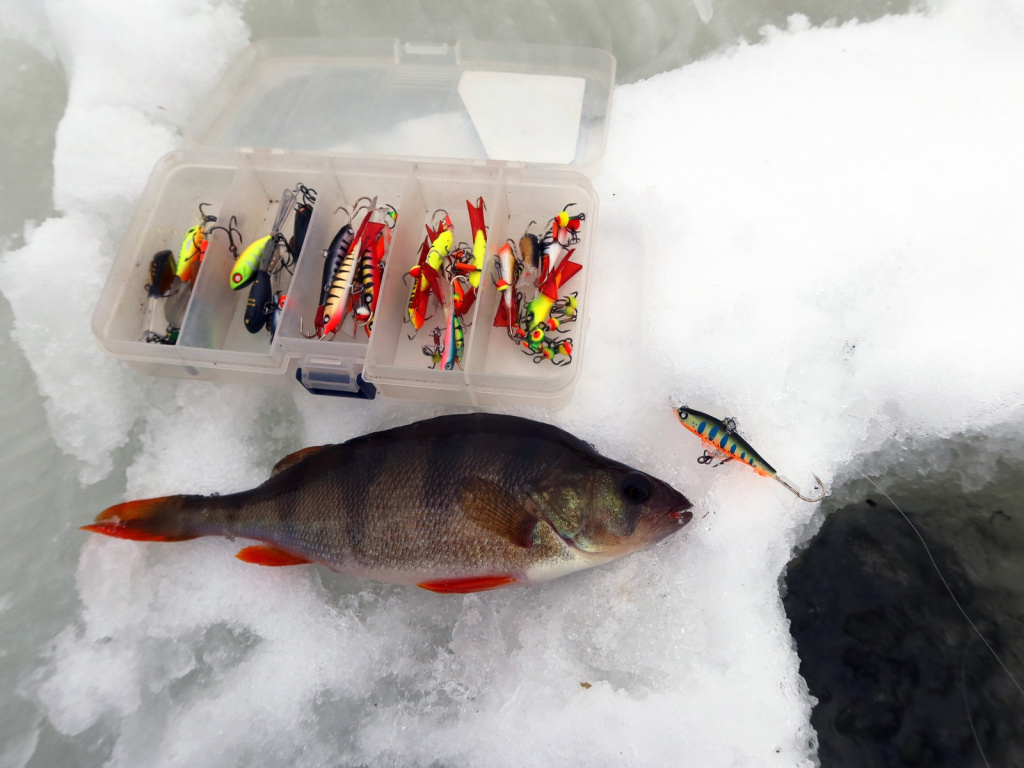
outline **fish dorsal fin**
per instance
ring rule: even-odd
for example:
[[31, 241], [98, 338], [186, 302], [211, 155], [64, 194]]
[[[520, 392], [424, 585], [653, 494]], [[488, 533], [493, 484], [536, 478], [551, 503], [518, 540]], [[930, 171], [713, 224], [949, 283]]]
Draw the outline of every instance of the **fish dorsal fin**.
[[461, 488], [460, 505], [466, 517], [490, 532], [505, 539], [518, 546], [528, 548], [533, 544], [532, 532], [539, 521], [538, 515], [494, 482], [480, 477], [474, 477], [465, 481]]
[[275, 476], [305, 459], [307, 457], [319, 452], [328, 446], [320, 445], [322, 446], [312, 446], [304, 448], [287, 455], [277, 462], [272, 469], [271, 477]]

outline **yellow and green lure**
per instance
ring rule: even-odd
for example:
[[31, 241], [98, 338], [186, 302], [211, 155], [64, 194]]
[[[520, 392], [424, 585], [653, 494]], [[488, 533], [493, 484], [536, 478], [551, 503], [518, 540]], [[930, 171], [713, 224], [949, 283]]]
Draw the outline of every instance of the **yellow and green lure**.
[[821, 491], [820, 495], [813, 497], [803, 495], [791, 482], [779, 475], [776, 470], [755, 451], [735, 430], [735, 423], [730, 419], [722, 420], [684, 406], [675, 410], [680, 423], [699, 438], [707, 448], [703, 456], [698, 458], [698, 463], [707, 464], [716, 458], [721, 458], [723, 463], [735, 459], [745, 464], [762, 476], [773, 478], [802, 500], [810, 502], [820, 501], [827, 493], [826, 487], [816, 475], [812, 475]]
[[281, 230], [286, 220], [293, 209], [297, 196], [296, 190], [286, 189], [282, 195], [279, 207], [270, 234], [262, 237], [248, 245], [236, 259], [229, 276], [229, 284], [232, 290], [238, 290], [252, 283], [256, 278], [261, 262], [266, 263], [270, 261], [279, 246], [287, 249], [287, 243], [281, 234]]

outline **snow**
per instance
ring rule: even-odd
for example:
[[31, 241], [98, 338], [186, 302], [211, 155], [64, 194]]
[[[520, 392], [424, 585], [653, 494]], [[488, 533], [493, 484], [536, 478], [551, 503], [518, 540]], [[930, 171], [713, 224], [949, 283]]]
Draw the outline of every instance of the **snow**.
[[[601, 201], [585, 368], [573, 403], [562, 412], [523, 412], [565, 427], [604, 452], [671, 482], [697, 504], [689, 530], [630, 558], [539, 587], [462, 596], [442, 596], [348, 579], [316, 568], [260, 569], [234, 560], [235, 545], [221, 540], [147, 545], [83, 536], [76, 578], [82, 610], [55, 639], [43, 669], [20, 687], [58, 733], [73, 739], [96, 727], [112, 735], [111, 766], [200, 764], [597, 765], [812, 765], [811, 707], [778, 592], [777, 579], [817, 509], [739, 466], [699, 467], [700, 443], [674, 421], [672, 404], [738, 418], [741, 433], [781, 472], [809, 491], [812, 471], [830, 485], [852, 463], [884, 448], [897, 465], [903, 444], [992, 429], [1019, 431], [1024, 403], [1022, 200], [1024, 113], [1024, 11], [1000, 0], [952, 0], [924, 12], [816, 28], [801, 17], [708, 59], [616, 90], [607, 153], [596, 185]], [[91, 0], [47, 4], [54, 48], [70, 76], [69, 104], [57, 136], [54, 217], [26, 232], [26, 245], [0, 261], [0, 288], [14, 310], [16, 335], [46, 396], [50, 428], [62, 450], [78, 458], [83, 483], [107, 476], [127, 450], [125, 497], [236, 490], [261, 482], [279, 456], [305, 445], [334, 441], [441, 412], [430, 405], [340, 402], [295, 392], [145, 379], [100, 354], [86, 323], [130, 209], [157, 157], [180, 143], [180, 127], [249, 34], [235, 5], [197, 0], [167, 0], [146, 6]]]

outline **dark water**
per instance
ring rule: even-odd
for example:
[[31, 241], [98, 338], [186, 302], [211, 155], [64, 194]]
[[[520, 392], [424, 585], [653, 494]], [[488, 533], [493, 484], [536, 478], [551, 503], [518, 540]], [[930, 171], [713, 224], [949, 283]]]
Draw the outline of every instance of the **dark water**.
[[952, 488], [941, 494], [942, 477], [934, 478], [932, 486], [902, 482], [892, 497], [918, 527], [946, 583], [942, 579], [918, 535], [888, 499], [864, 481], [847, 490], [862, 491], [861, 500], [830, 513], [815, 540], [789, 565], [784, 602], [801, 660], [800, 670], [818, 703], [812, 714], [822, 766], [1024, 766], [1024, 696], [993, 654], [993, 650], [1018, 681], [1024, 679], [1024, 616], [1020, 570], [1021, 537], [1024, 530], [1024, 478], [1018, 468], [1002, 463], [988, 485], [968, 493]]

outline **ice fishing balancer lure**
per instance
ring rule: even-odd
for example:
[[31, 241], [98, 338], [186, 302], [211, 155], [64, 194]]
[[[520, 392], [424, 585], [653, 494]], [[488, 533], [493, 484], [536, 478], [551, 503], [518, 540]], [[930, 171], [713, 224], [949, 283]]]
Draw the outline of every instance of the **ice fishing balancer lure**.
[[805, 496], [791, 482], [784, 478], [739, 435], [732, 419], [721, 420], [702, 412], [684, 406], [674, 410], [681, 424], [702, 440], [707, 450], [697, 461], [702, 464], [707, 464], [716, 458], [721, 458], [722, 462], [737, 460], [745, 464], [759, 474], [776, 480], [802, 500], [812, 502], [820, 501], [827, 493], [825, 486], [817, 476], [812, 474], [822, 492], [816, 497]]
[[181, 244], [175, 267], [176, 276], [184, 283], [193, 280], [197, 274], [199, 266], [208, 247], [207, 231], [207, 225], [217, 222], [216, 216], [205, 213], [203, 209], [209, 203], [200, 203], [199, 210], [201, 222], [188, 230]]

